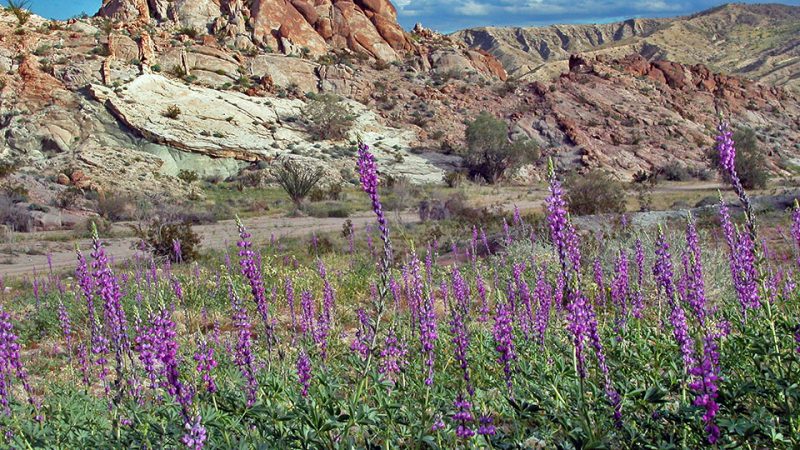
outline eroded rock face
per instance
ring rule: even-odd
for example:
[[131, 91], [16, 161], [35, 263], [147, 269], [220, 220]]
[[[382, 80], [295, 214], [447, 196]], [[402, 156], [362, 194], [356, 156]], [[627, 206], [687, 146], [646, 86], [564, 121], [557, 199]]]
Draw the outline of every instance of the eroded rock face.
[[[219, 158], [231, 158], [243, 161], [270, 161], [297, 153], [316, 161], [328, 160], [327, 153], [343, 143], [326, 141], [313, 143], [300, 120], [305, 103], [298, 99], [250, 97], [244, 94], [188, 85], [156, 74], [145, 74], [116, 90], [94, 84], [89, 89], [96, 100], [103, 103], [116, 118], [149, 141], [175, 148]], [[375, 146], [384, 173], [405, 177], [416, 183], [437, 183], [442, 181], [443, 171], [422, 158], [408, 152], [408, 143], [415, 139], [412, 132], [383, 126], [375, 114], [356, 101], [347, 101], [348, 106], [357, 118], [351, 133], [353, 140], [357, 135], [369, 142], [379, 143]], [[349, 158], [329, 161], [334, 166], [350, 167], [353, 163]], [[167, 108], [177, 108], [180, 113], [174, 117], [167, 117]]]
[[105, 0], [98, 14], [125, 22], [145, 22], [152, 18], [158, 20], [170, 19], [185, 27], [191, 27], [201, 31], [222, 32], [230, 37], [247, 33], [246, 17], [250, 17], [251, 37], [255, 42], [289, 54], [309, 53], [317, 55], [326, 53], [330, 50], [346, 49], [366, 53], [379, 60], [392, 61], [398, 59], [398, 52], [415, 50], [413, 44], [396, 20], [396, 10], [388, 0], [253, 0], [246, 5], [240, 0], [175, 0], [166, 4], [160, 0]]

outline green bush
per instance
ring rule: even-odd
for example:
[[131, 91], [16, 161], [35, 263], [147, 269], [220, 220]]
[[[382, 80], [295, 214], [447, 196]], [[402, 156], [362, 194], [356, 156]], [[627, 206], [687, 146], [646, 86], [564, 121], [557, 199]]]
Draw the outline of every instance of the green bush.
[[185, 183], [190, 184], [198, 180], [199, 177], [196, 171], [191, 170], [181, 169], [178, 174], [177, 177]]
[[304, 110], [304, 115], [308, 122], [308, 131], [315, 140], [337, 140], [344, 139], [352, 127], [355, 117], [347, 106], [343, 102], [341, 98], [333, 94], [323, 94], [314, 96], [307, 104]]
[[480, 176], [490, 183], [496, 183], [507, 171], [516, 167], [523, 163], [537, 160], [539, 156], [538, 147], [535, 142], [528, 140], [520, 140], [513, 142], [509, 141], [507, 124], [502, 120], [496, 118], [487, 112], [482, 112], [473, 122], [469, 123], [466, 132], [466, 139], [467, 147], [465, 155], [465, 163], [471, 176]]
[[[743, 128], [735, 132], [733, 136], [736, 150], [735, 165], [736, 171], [744, 189], [764, 188], [769, 180], [769, 172], [766, 162], [766, 156], [758, 141], [754, 130], [749, 128]], [[716, 149], [712, 148], [708, 153], [709, 159], [713, 168], [719, 171], [721, 175], [726, 181], [730, 182], [728, 174], [720, 168], [719, 159], [719, 155]]]
[[576, 174], [567, 178], [564, 185], [567, 192], [566, 196], [570, 212], [576, 216], [585, 215], [615, 213], [621, 213], [626, 210], [625, 189], [622, 183], [614, 179], [607, 173], [598, 169], [585, 174]]

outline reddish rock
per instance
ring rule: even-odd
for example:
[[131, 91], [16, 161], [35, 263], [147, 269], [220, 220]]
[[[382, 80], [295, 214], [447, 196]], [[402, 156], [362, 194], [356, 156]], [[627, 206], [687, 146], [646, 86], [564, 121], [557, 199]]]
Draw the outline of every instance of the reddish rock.
[[81, 170], [76, 170], [71, 174], [70, 179], [71, 183], [76, 185], [87, 180], [84, 172]]
[[56, 179], [56, 182], [60, 185], [67, 186], [71, 184], [70, 178], [66, 175], [62, 173], [59, 173]]
[[686, 87], [687, 83], [684, 66], [678, 63], [664, 60], [656, 61], [652, 64], [654, 68], [659, 69], [663, 74], [668, 85], [674, 89], [682, 89]]

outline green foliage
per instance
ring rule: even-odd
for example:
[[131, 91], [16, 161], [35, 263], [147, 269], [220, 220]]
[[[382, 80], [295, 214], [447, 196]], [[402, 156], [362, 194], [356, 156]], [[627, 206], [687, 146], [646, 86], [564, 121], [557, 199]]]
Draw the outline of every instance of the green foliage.
[[506, 123], [487, 112], [482, 112], [466, 129], [466, 139], [467, 147], [465, 155], [465, 163], [471, 176], [479, 176], [490, 183], [494, 183], [500, 179], [510, 170], [526, 162], [536, 161], [539, 157], [538, 147], [533, 141], [527, 140], [510, 141], [508, 137], [508, 131]]
[[184, 182], [188, 184], [192, 184], [199, 179], [199, 177], [196, 171], [184, 169], [181, 169], [178, 174], [177, 177]]
[[299, 162], [291, 160], [286, 160], [274, 170], [274, 175], [277, 183], [286, 193], [290, 198], [297, 208], [300, 208], [303, 202], [309, 194], [317, 185], [322, 178], [325, 172], [320, 168], [312, 168]]
[[326, 93], [327, 94], [317, 95], [310, 99], [304, 110], [304, 115], [308, 122], [308, 131], [315, 140], [340, 140], [345, 138], [352, 127], [355, 117], [345, 103], [337, 95]]
[[612, 178], [607, 172], [596, 169], [588, 173], [572, 175], [565, 180], [564, 186], [567, 192], [566, 197], [570, 212], [576, 216], [596, 214], [621, 213], [626, 210], [625, 195], [625, 188], [623, 184]]
[[[736, 148], [735, 167], [743, 187], [746, 189], [764, 188], [769, 180], [769, 170], [766, 163], [766, 156], [758, 141], [755, 131], [750, 128], [744, 128], [736, 131], [733, 136]], [[713, 169], [719, 170], [722, 177], [729, 182], [727, 173], [720, 168], [719, 161], [719, 155], [716, 149], [709, 149], [708, 156]]]

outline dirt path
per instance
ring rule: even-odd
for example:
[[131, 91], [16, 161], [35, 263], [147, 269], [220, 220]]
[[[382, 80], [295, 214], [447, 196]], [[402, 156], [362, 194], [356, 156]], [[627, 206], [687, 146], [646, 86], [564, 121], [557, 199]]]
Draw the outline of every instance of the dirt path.
[[[0, 263], [0, 274], [3, 278], [23, 276], [37, 271], [41, 273], [48, 270], [48, 253], [51, 259], [54, 270], [67, 270], [73, 268], [76, 262], [75, 245], [78, 244], [87, 257], [91, 247], [91, 241], [86, 239], [58, 242], [48, 242], [37, 239], [37, 233], [24, 235], [25, 240], [15, 244], [19, 251], [25, 250], [26, 254], [18, 254]], [[243, 220], [256, 242], [268, 241], [272, 232], [277, 237], [294, 237], [310, 235], [314, 231], [322, 233], [340, 230], [347, 219], [302, 217], [292, 218], [258, 217]], [[203, 250], [220, 250], [233, 247], [239, 238], [235, 220], [226, 220], [212, 224], [195, 226], [194, 229], [201, 238], [201, 246]], [[136, 253], [133, 249], [136, 239], [131, 237], [103, 239], [108, 253], [117, 264], [129, 259]], [[356, 228], [363, 228], [369, 223], [375, 220], [373, 214], [359, 213], [349, 218]], [[415, 223], [420, 219], [414, 214], [405, 212], [401, 217], [402, 223]], [[395, 215], [391, 213], [390, 220], [396, 220]]]

